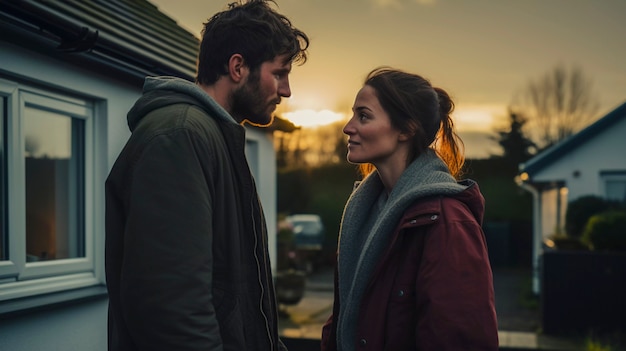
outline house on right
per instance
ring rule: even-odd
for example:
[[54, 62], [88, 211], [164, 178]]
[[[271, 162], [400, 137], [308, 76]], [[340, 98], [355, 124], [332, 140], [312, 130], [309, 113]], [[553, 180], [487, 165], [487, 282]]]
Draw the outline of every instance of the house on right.
[[565, 216], [569, 203], [582, 197], [593, 196], [626, 204], [626, 102], [583, 130], [548, 149], [521, 165], [517, 180], [519, 185], [533, 194], [533, 292], [540, 296], [541, 326], [543, 334], [558, 334], [581, 335], [592, 332], [626, 331], [626, 321], [623, 317], [626, 305], [626, 253], [612, 250], [587, 250], [580, 247], [550, 247], [552, 235], [565, 233]]
[[520, 172], [516, 179], [519, 185], [533, 194], [533, 289], [536, 294], [540, 292], [539, 279], [539, 259], [543, 251], [544, 242], [553, 235], [563, 232], [565, 215], [568, 203], [582, 196], [593, 195], [626, 202], [626, 101], [591, 125], [576, 134], [546, 150], [520, 166]]

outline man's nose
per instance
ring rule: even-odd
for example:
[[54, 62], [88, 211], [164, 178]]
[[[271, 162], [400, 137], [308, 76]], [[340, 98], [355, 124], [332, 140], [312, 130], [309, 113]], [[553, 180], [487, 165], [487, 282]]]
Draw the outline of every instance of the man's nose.
[[284, 97], [290, 97], [291, 95], [290, 85], [288, 80], [284, 80], [286, 81], [279, 83], [279, 87], [278, 92], [279, 96]]

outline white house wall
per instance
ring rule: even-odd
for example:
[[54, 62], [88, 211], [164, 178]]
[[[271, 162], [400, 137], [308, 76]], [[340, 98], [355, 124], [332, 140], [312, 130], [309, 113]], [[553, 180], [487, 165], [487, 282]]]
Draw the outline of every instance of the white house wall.
[[107, 351], [107, 320], [106, 320], [108, 301], [103, 298], [94, 302], [87, 302], [75, 305], [69, 305], [61, 309], [54, 309], [53, 312], [32, 314], [10, 318], [0, 322], [0, 350], [13, 351], [27, 351], [40, 350], [69, 351], [73, 350]]
[[277, 247], [276, 243], [277, 223], [277, 217], [276, 212], [277, 204], [276, 163], [273, 142], [270, 134], [254, 128], [248, 128], [246, 134], [247, 141], [246, 146], [246, 156], [250, 165], [251, 171], [255, 179], [257, 191], [261, 200], [267, 224], [269, 246], [272, 268], [275, 272], [276, 266], [276, 257]]
[[[626, 170], [626, 119], [622, 119], [619, 123], [586, 141], [586, 143], [547, 166], [539, 172], [533, 175], [532, 182], [565, 181], [568, 192], [568, 202], [584, 195], [603, 195], [599, 171]], [[580, 174], [576, 177], [573, 173]]]
[[541, 192], [542, 214], [541, 231], [543, 239], [547, 239], [555, 233], [557, 226], [557, 197], [559, 193], [557, 189], [552, 189]]

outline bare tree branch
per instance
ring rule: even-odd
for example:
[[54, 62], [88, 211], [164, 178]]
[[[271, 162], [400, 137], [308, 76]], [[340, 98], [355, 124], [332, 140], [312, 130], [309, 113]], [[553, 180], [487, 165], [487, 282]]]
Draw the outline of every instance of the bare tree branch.
[[533, 134], [537, 136], [535, 142], [542, 147], [550, 146], [568, 137], [582, 129], [596, 118], [599, 105], [597, 97], [594, 93], [591, 80], [586, 77], [581, 68], [575, 66], [569, 69], [564, 64], [560, 64], [536, 80], [531, 80], [521, 94], [516, 104], [516, 110], [521, 112], [528, 117], [529, 126], [534, 132]]

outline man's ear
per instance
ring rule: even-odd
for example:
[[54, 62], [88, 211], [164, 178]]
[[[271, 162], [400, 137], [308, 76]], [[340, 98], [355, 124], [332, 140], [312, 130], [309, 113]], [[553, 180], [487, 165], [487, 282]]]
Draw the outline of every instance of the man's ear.
[[228, 69], [230, 78], [236, 83], [243, 81], [249, 72], [248, 67], [242, 55], [240, 54], [233, 54], [230, 58], [228, 64]]

